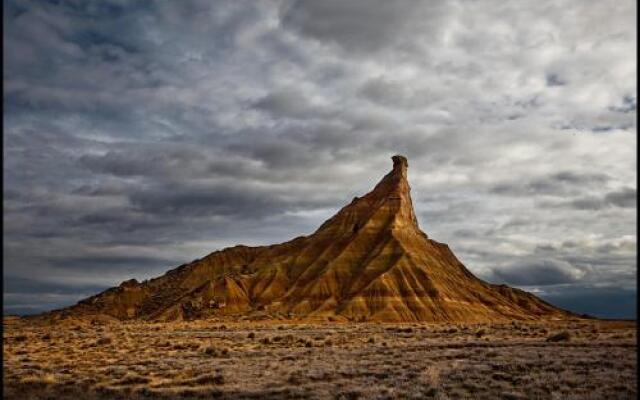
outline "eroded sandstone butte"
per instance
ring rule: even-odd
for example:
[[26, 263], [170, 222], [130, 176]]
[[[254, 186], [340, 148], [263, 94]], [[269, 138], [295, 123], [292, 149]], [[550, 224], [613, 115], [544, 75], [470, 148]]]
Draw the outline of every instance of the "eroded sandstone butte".
[[447, 245], [433, 240], [420, 230], [412, 204], [407, 176], [408, 163], [404, 156], [394, 156], [392, 170], [367, 194], [354, 200], [320, 226], [316, 232], [281, 244], [257, 247], [237, 246], [214, 252], [203, 258], [181, 266], [157, 278], [140, 283], [131, 280], [86, 299], [71, 307], [47, 314], [55, 318], [70, 316], [109, 316], [119, 319], [174, 320], [236, 315], [289, 316], [301, 318], [360, 321], [403, 322], [419, 321], [436, 322], [454, 321], [475, 322], [509, 320], [558, 319], [573, 318], [572, 314], [557, 308], [524, 291], [501, 285], [489, 284], [475, 277], [455, 256]]

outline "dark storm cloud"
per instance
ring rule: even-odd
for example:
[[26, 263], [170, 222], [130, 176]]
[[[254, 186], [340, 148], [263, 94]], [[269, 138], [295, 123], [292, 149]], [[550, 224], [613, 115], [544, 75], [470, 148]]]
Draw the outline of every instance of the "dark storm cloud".
[[438, 17], [444, 16], [446, 9], [446, 3], [438, 1], [429, 3], [427, 11], [414, 1], [408, 0], [397, 1], [392, 3], [381, 0], [359, 0], [346, 2], [337, 0], [319, 2], [297, 1], [286, 3], [282, 13], [282, 22], [285, 27], [292, 29], [312, 38], [337, 44], [346, 50], [365, 53], [377, 51], [401, 43], [402, 38], [414, 28], [420, 26], [426, 27], [430, 32], [434, 32], [438, 22]]
[[5, 302], [10, 302], [5, 307], [4, 312], [17, 315], [24, 315], [35, 314], [55, 308], [64, 307], [70, 303], [103, 291], [109, 287], [106, 285], [95, 285], [91, 284], [79, 285], [71, 285], [63, 283], [53, 282], [42, 280], [10, 276], [4, 276], [4, 296]]
[[566, 195], [572, 193], [578, 193], [587, 188], [601, 186], [611, 179], [607, 174], [601, 173], [580, 173], [573, 171], [561, 171], [545, 177], [532, 180], [528, 182], [516, 181], [497, 184], [490, 189], [491, 193], [502, 195], [526, 196], [535, 195]]
[[558, 74], [552, 73], [546, 75], [546, 82], [547, 86], [551, 87], [556, 86], [563, 86], [567, 84], [567, 82], [561, 78]]
[[566, 205], [572, 208], [580, 210], [599, 210], [607, 206], [606, 202], [602, 198], [594, 197], [586, 197], [577, 199], [571, 201]]
[[141, 235], [145, 232], [151, 232], [163, 229], [171, 229], [172, 225], [180, 219], [178, 217], [159, 219], [156, 215], [148, 213], [144, 213], [126, 208], [105, 209], [107, 208], [96, 211], [89, 212], [76, 218], [73, 223], [82, 228], [87, 229], [100, 230], [111, 234], [113, 239], [132, 242], [137, 241], [148, 242], [153, 241], [153, 233], [146, 235]]
[[134, 257], [102, 255], [96, 254], [91, 257], [77, 257], [69, 256], [51, 260], [52, 265], [63, 269], [88, 271], [92, 270], [101, 271], [105, 270], [127, 272], [131, 273], [137, 268], [142, 268], [157, 267], [167, 261], [163, 258], [145, 257]]
[[627, 208], [632, 208], [637, 207], [637, 189], [627, 187], [617, 191], [611, 192], [605, 195], [604, 200], [607, 204], [613, 205], [618, 207]]
[[[201, 187], [187, 187], [179, 185], [164, 185], [133, 193], [130, 199], [134, 207], [146, 213], [154, 214], [160, 217], [167, 215], [182, 215], [197, 216], [212, 215], [235, 216], [246, 218], [258, 218], [281, 213], [296, 206], [287, 203], [285, 199], [276, 197], [272, 191], [264, 190], [242, 186], [220, 184]], [[305, 207], [303, 203], [298, 206]]]
[[631, 113], [637, 111], [637, 100], [635, 96], [629, 95], [625, 95], [622, 100], [620, 105], [610, 106], [609, 110], [617, 112], [625, 113]]
[[[77, 293], [79, 287], [72, 285], [68, 285], [61, 283], [54, 283], [50, 282], [11, 276], [5, 276], [4, 283], [5, 291], [20, 293], [30, 292], [35, 293], [46, 293], [66, 295]], [[97, 285], [93, 286], [87, 285], [82, 288], [88, 293], [101, 291], [107, 288], [105, 287]]]
[[[311, 232], [353, 197], [366, 193], [390, 168], [389, 156], [399, 153], [409, 156], [413, 200], [422, 228], [435, 240], [447, 242], [474, 273], [495, 281], [494, 267], [515, 282], [567, 282], [569, 288], [598, 282], [626, 290], [635, 277], [636, 151], [636, 85], [634, 4], [536, 2], [526, 5], [502, 2], [326, 1], [60, 1], [4, 1], [4, 243], [5, 305], [7, 310], [30, 312], [73, 303], [83, 296], [131, 277], [145, 279], [219, 248], [237, 244], [269, 244]], [[536, 265], [547, 269], [546, 279], [530, 271]]]
[[169, 147], [159, 149], [151, 143], [146, 148], [136, 149], [126, 148], [108, 152], [101, 155], [83, 155], [78, 160], [80, 164], [96, 172], [106, 173], [121, 177], [134, 176], [160, 176], [184, 174], [202, 173], [208, 167], [202, 162], [207, 160], [201, 152], [188, 149], [173, 149]]
[[522, 286], [543, 285], [550, 285], [577, 282], [584, 275], [583, 271], [566, 262], [555, 260], [548, 260], [542, 259], [528, 263], [516, 264], [499, 268], [494, 268], [493, 273], [498, 280], [514, 285]]
[[405, 85], [381, 79], [374, 79], [365, 83], [360, 89], [359, 94], [372, 102], [391, 107], [408, 108], [415, 108], [424, 107], [432, 101], [432, 96], [428, 90], [416, 90]]
[[549, 207], [572, 208], [578, 210], [601, 210], [614, 207], [630, 209], [635, 209], [637, 206], [637, 190], [629, 187], [625, 187], [620, 189], [609, 192], [602, 196], [594, 196], [592, 195], [580, 197], [569, 201], [553, 202], [540, 202], [545, 207]]
[[297, 91], [290, 90], [271, 93], [255, 102], [254, 107], [260, 110], [264, 110], [276, 118], [308, 119], [311, 118], [326, 118], [331, 116], [331, 112], [325, 109], [320, 105], [314, 105], [303, 95]]
[[537, 294], [543, 299], [557, 306], [573, 312], [577, 314], [586, 314], [594, 317], [616, 319], [636, 319], [637, 315], [637, 290], [631, 289], [623, 289], [616, 287], [602, 287], [591, 285], [559, 285], [545, 288], [544, 292]]

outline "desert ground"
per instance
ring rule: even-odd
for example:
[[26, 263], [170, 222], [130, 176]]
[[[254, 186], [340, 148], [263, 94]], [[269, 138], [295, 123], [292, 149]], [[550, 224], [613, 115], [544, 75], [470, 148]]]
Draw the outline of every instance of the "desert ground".
[[94, 399], [133, 398], [324, 399], [632, 399], [637, 396], [636, 322], [589, 320], [541, 323], [439, 324], [308, 323], [287, 321], [249, 322], [202, 321], [163, 323], [78, 321], [68, 320], [49, 325], [8, 316], [4, 321], [3, 379], [5, 399]]

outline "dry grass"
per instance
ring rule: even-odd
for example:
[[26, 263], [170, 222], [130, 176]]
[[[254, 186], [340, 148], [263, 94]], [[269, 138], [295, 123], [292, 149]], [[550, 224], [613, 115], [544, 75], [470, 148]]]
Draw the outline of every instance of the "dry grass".
[[204, 321], [163, 324], [145, 323], [90, 323], [83, 321], [65, 321], [53, 327], [14, 319], [4, 319], [4, 386], [6, 399], [197, 398], [262, 399], [525, 399], [617, 399], [636, 398], [636, 324], [632, 322], [583, 321], [546, 323], [468, 324], [431, 325], [427, 324], [291, 324], [259, 322], [220, 322]]

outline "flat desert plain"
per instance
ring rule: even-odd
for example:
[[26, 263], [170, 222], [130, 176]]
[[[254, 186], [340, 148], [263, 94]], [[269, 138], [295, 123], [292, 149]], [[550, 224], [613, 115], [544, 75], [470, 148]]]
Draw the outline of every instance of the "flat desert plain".
[[4, 321], [3, 379], [5, 399], [145, 399], [149, 398], [308, 399], [634, 399], [637, 393], [636, 322], [587, 320], [543, 323], [441, 324], [305, 323], [288, 321], [248, 322], [203, 321], [168, 323], [63, 321], [47, 325], [24, 319], [7, 317]]

